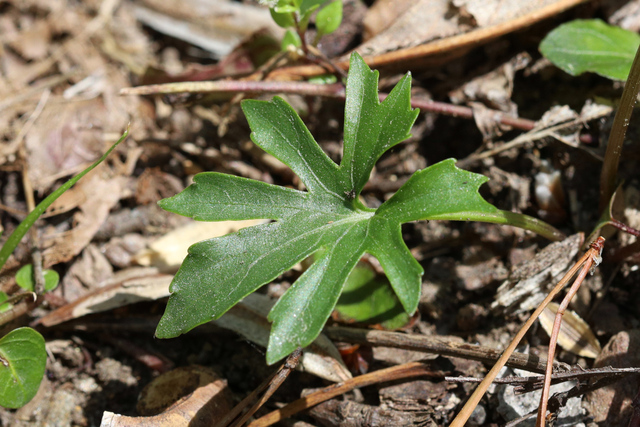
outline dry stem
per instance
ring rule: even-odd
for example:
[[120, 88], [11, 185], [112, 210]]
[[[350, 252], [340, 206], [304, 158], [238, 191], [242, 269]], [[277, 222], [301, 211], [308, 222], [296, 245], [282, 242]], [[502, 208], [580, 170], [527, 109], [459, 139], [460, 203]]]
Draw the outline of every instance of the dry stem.
[[[600, 250], [595, 248], [593, 244], [578, 261], [563, 277], [528, 319], [502, 354], [500, 358], [479, 385], [453, 421], [451, 427], [463, 427], [491, 384], [516, 348], [528, 330], [546, 307], [580, 269], [585, 266], [587, 272], [594, 263], [594, 258], [600, 255]], [[599, 237], [597, 242], [601, 248], [604, 238]]]

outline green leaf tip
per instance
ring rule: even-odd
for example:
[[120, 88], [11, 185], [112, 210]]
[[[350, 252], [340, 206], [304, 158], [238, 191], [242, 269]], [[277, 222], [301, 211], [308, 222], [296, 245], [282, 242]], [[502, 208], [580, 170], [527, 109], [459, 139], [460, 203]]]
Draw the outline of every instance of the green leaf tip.
[[555, 65], [569, 74], [576, 76], [585, 72], [593, 72], [608, 78], [616, 80], [626, 80], [640, 42], [640, 37], [637, 33], [614, 26], [609, 25], [598, 19], [576, 20], [561, 25], [549, 33], [541, 43], [539, 49], [541, 53]]
[[156, 332], [157, 338], [175, 337], [201, 324], [220, 317], [240, 300], [311, 255], [318, 257], [277, 302], [267, 318], [273, 322], [267, 352], [267, 363], [276, 363], [297, 348], [306, 346], [316, 339], [337, 303], [347, 279], [362, 256], [367, 252], [378, 259], [403, 309], [412, 315], [418, 308], [423, 270], [402, 239], [401, 226], [403, 222], [424, 219], [478, 220], [508, 224], [514, 219], [486, 202], [478, 193], [478, 188], [488, 178], [455, 168], [455, 159], [446, 160], [418, 172], [391, 198], [376, 210], [365, 206], [358, 198], [376, 162], [384, 152], [407, 138], [419, 111], [410, 107], [410, 76], [405, 76], [382, 103], [378, 98], [378, 74], [370, 69], [358, 54], [353, 54], [347, 83], [345, 113], [344, 153], [340, 166], [333, 162], [319, 146], [295, 111], [279, 97], [268, 101], [244, 100], [242, 106], [255, 144], [290, 167], [306, 186], [306, 192], [219, 173], [198, 173], [193, 184], [179, 194], [159, 203], [167, 210], [199, 220], [215, 221], [265, 218], [275, 222], [255, 226], [193, 245], [170, 286], [171, 297]]

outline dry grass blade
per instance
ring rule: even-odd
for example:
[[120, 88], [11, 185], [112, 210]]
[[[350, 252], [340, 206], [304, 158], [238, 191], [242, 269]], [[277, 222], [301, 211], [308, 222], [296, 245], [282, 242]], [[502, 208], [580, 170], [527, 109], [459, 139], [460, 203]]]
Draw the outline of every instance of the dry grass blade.
[[601, 257], [604, 241], [604, 237], [599, 237], [596, 241], [591, 244], [587, 254], [591, 255], [591, 262], [585, 262], [584, 266], [564, 298], [557, 311], [550, 340], [544, 386], [541, 397], [541, 402], [539, 407], [536, 425], [541, 427], [545, 427], [545, 422], [547, 407], [547, 403], [549, 398], [553, 367], [552, 362], [554, 357], [563, 314], [572, 298], [574, 297], [588, 273], [601, 262]]
[[[453, 421], [451, 427], [462, 427], [469, 418], [488, 388], [496, 377], [528, 330], [545, 308], [579, 270], [585, 274], [590, 270], [596, 257], [600, 255], [600, 250], [596, 248], [592, 245], [578, 261], [563, 277], [528, 319], [502, 354], [500, 358], [486, 376], [474, 392]], [[601, 237], [597, 241], [601, 247], [604, 238]]]

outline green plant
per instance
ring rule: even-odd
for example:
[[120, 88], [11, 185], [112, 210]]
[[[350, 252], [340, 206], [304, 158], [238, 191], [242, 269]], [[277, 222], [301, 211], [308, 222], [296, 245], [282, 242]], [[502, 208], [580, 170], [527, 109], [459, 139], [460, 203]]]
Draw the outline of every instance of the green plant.
[[426, 219], [471, 220], [513, 225], [532, 230], [553, 239], [559, 238], [561, 233], [542, 222], [527, 216], [499, 210], [478, 195], [478, 188], [488, 178], [455, 168], [455, 160], [449, 159], [417, 172], [388, 200], [376, 210], [366, 206], [358, 199], [375, 163], [384, 152], [407, 138], [418, 113], [410, 108], [410, 75], [405, 76], [382, 104], [378, 101], [377, 88], [378, 73], [370, 70], [359, 55], [353, 53], [347, 82], [343, 158], [339, 167], [323, 152], [293, 109], [277, 96], [271, 101], [244, 100], [242, 106], [252, 131], [251, 137], [257, 145], [288, 165], [305, 184], [307, 191], [300, 191], [219, 173], [203, 173], [196, 176], [192, 185], [179, 194], [159, 202], [162, 208], [197, 220], [212, 221], [266, 218], [274, 221], [193, 245], [171, 285], [171, 296], [155, 335], [161, 338], [175, 337], [203, 323], [219, 317], [240, 300], [307, 257], [321, 250], [320, 255], [275, 305], [268, 317], [273, 324], [267, 351], [267, 362], [271, 364], [281, 359], [300, 346], [305, 347], [317, 337], [337, 302], [348, 275], [366, 251], [378, 259], [405, 311], [413, 314], [417, 308], [423, 270], [402, 240], [401, 223]]
[[270, 8], [271, 15], [275, 22], [280, 26], [288, 30], [281, 44], [284, 50], [290, 45], [305, 48], [304, 39], [304, 35], [307, 30], [312, 14], [317, 10], [316, 20], [315, 18], [316, 34], [313, 44], [316, 45], [322, 36], [334, 32], [339, 26], [342, 20], [342, 0], [336, 0], [332, 1], [326, 0], [277, 0]]
[[[32, 328], [22, 327], [12, 331], [0, 339], [0, 402], [0, 406], [8, 408], [19, 408], [31, 400], [37, 392], [45, 370], [47, 356], [44, 338]], [[0, 270], [30, 228], [52, 203], [85, 175], [101, 163], [128, 135], [128, 129], [116, 143], [109, 148], [106, 153], [90, 166], [69, 180], [38, 204], [16, 228], [4, 244], [0, 250]], [[33, 265], [27, 265], [20, 269], [16, 276], [16, 280], [20, 286], [29, 291], [34, 291]], [[9, 299], [5, 293], [0, 293], [0, 313], [5, 312], [11, 308], [11, 303], [24, 298], [25, 294], [17, 294]], [[51, 270], [44, 270], [45, 292], [55, 288], [59, 279], [57, 273]]]

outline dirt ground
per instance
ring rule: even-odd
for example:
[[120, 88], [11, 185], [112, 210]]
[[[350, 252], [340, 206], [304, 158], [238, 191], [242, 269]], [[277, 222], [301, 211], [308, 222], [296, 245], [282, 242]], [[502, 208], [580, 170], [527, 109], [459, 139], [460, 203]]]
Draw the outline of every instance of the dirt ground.
[[[238, 221], [205, 226], [162, 210], [155, 203], [184, 189], [198, 172], [217, 171], [296, 188], [301, 182], [288, 168], [253, 144], [238, 102], [244, 98], [270, 99], [268, 91], [201, 92], [196, 85], [187, 93], [120, 94], [122, 89], [152, 84], [210, 81], [295, 82], [327, 72], [302, 57], [277, 53], [283, 32], [270, 19], [268, 10], [253, 1], [65, 0], [6, 0], [0, 2], [0, 225], [2, 244], [31, 208], [28, 195], [33, 194], [36, 203], [99, 157], [130, 125], [130, 135], [109, 158], [53, 204], [2, 270], [0, 289], [10, 295], [18, 292], [14, 272], [31, 261], [31, 246], [37, 246], [44, 266], [59, 272], [61, 284], [3, 327], [2, 335], [18, 326], [32, 325], [47, 339], [47, 371], [36, 398], [19, 410], [0, 409], [0, 423], [10, 426], [187, 425], [189, 418], [177, 422], [175, 401], [197, 414], [191, 425], [214, 425], [279, 367], [265, 364], [266, 311], [302, 272], [300, 266], [260, 289], [258, 299], [214, 322], [171, 340], [154, 339], [154, 331], [166, 305], [169, 283], [189, 245], [207, 237], [229, 233], [249, 224]], [[338, 67], [354, 48], [366, 58], [377, 58], [381, 92], [388, 92], [404, 73], [411, 72], [413, 100], [423, 103], [410, 139], [383, 155], [361, 197], [369, 207], [380, 206], [416, 171], [448, 158], [458, 159], [458, 167], [490, 177], [480, 193], [498, 208], [542, 218], [570, 237], [557, 244], [520, 229], [483, 223], [434, 221], [403, 225], [403, 238], [425, 271], [418, 314], [389, 338], [410, 334], [496, 349], [504, 348], [539, 301], [584, 251], [582, 244], [598, 222], [600, 173], [608, 135], [623, 84], [589, 73], [574, 78], [555, 67], [538, 53], [539, 42], [553, 28], [572, 19], [598, 18], [637, 32], [640, 28], [640, 0], [581, 1], [543, 0], [527, 7], [506, 0], [460, 0], [386, 1], [344, 0], [344, 21], [337, 32], [324, 38], [317, 48]], [[322, 367], [293, 372], [255, 415], [256, 419], [334, 381], [422, 360], [432, 374], [402, 379], [390, 379], [355, 389], [297, 413], [277, 425], [311, 426], [448, 425], [476, 385], [447, 380], [443, 377], [483, 377], [492, 364], [413, 347], [347, 339], [337, 326], [378, 331], [382, 326], [345, 322], [335, 315], [328, 322]], [[570, 307], [585, 321], [594, 338], [582, 353], [561, 340], [556, 359], [572, 368], [640, 367], [640, 277], [637, 252], [622, 260], [617, 250], [635, 241], [630, 234], [607, 230], [603, 264], [586, 281]], [[639, 385], [637, 374], [627, 373], [612, 385], [581, 392], [593, 378], [558, 383], [551, 393], [578, 389], [577, 395], [563, 403], [555, 425], [627, 426]], [[320, 145], [334, 161], [340, 162], [344, 99], [290, 91], [281, 95], [295, 107]], [[540, 392], [517, 393], [512, 385], [496, 385], [481, 402], [468, 425], [504, 425], [537, 409]], [[632, 117], [618, 173], [623, 184], [616, 201], [616, 218], [638, 230], [640, 226], [638, 119]], [[517, 351], [545, 358], [550, 336], [537, 322]], [[509, 291], [531, 277], [532, 287], [516, 298]], [[509, 368], [503, 376], [530, 375], [525, 370]], [[375, 270], [377, 261], [365, 259]]]

